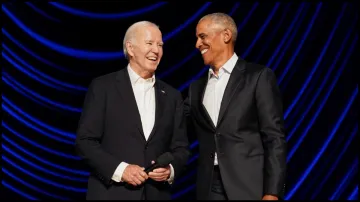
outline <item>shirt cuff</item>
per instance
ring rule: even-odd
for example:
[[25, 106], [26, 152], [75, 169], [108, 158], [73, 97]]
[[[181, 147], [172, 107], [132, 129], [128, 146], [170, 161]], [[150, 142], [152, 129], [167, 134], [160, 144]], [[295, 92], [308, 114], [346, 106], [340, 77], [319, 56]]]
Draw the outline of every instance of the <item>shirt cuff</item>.
[[121, 162], [116, 169], [112, 177], [112, 181], [113, 180], [116, 182], [122, 182], [122, 176], [125, 169], [129, 164], [125, 162]]
[[172, 184], [174, 180], [174, 169], [172, 165], [170, 164], [169, 163], [171, 171], [170, 172], [170, 176], [168, 180], [167, 180], [169, 184]]

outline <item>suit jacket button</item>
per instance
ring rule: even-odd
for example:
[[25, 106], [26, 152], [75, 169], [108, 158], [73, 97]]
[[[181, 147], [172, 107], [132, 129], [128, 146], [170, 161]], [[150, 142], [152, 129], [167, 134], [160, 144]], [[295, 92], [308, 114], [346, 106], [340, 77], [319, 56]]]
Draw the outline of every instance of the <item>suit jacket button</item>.
[[214, 154], [212, 152], [210, 155], [210, 158], [214, 158]]
[[145, 150], [149, 149], [148, 148], [148, 146], [145, 146]]

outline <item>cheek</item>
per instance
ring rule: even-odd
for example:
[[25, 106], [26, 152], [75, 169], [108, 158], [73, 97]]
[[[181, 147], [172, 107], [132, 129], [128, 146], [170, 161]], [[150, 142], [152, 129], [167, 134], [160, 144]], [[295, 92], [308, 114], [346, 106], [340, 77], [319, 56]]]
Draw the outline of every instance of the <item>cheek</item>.
[[206, 39], [205, 40], [204, 39], [202, 43], [207, 46], [211, 45], [210, 44], [210, 41]]
[[219, 54], [223, 52], [223, 48], [221, 44], [213, 44], [213, 51], [215, 54]]

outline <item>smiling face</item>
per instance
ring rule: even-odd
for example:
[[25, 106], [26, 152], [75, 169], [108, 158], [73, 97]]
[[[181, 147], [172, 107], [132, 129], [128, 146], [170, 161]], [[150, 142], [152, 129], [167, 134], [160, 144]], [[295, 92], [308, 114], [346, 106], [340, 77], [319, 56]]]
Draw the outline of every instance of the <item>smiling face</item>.
[[209, 19], [202, 19], [198, 24], [196, 28], [196, 35], [197, 37], [196, 48], [199, 49], [202, 55], [204, 62], [205, 65], [216, 66], [220, 63], [222, 59], [224, 54], [224, 50], [226, 49], [227, 45], [228, 44], [224, 42], [224, 37], [223, 30], [220, 25], [212, 23], [213, 22]]
[[135, 32], [135, 35], [132, 40], [128, 41], [126, 44], [128, 52], [130, 56], [130, 66], [138, 73], [147, 75], [150, 74], [150, 77], [154, 73], [158, 66], [163, 55], [163, 44], [161, 31], [155, 26], [149, 25], [139, 27]]

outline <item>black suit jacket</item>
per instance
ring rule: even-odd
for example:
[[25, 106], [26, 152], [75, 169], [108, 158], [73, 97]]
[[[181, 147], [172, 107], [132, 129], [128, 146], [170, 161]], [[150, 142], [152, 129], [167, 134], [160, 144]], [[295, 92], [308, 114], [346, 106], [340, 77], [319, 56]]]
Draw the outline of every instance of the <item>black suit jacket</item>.
[[183, 103], [181, 94], [175, 89], [159, 80], [155, 81], [155, 88], [156, 110], [154, 127], [147, 142], [143, 133], [140, 117], [127, 69], [126, 68], [114, 73], [97, 78], [92, 81], [85, 99], [83, 110], [79, 123], [76, 141], [76, 148], [79, 154], [89, 167], [91, 172], [88, 183], [87, 199], [99, 199], [122, 200], [126, 199], [135, 200], [140, 200], [144, 190], [146, 199], [160, 200], [163, 199], [171, 199], [170, 188], [169, 182], [158, 182], [154, 181], [149, 178], [143, 186], [136, 187], [123, 183], [116, 183], [111, 179], [116, 169], [120, 162], [124, 161], [130, 164], [136, 164], [143, 167], [150, 165], [151, 160], [155, 160], [160, 155], [168, 151], [172, 153], [175, 159], [172, 163], [175, 173], [175, 181], [186, 164], [189, 154]]
[[191, 84], [185, 106], [186, 112], [189, 116], [193, 131], [197, 136], [199, 143], [199, 152], [197, 182], [197, 199], [207, 199], [210, 192], [214, 158], [214, 152], [217, 152], [219, 166], [226, 193], [230, 200], [260, 200], [264, 194], [276, 195], [281, 198], [283, 194], [286, 164], [286, 144], [283, 117], [282, 101], [274, 73], [271, 69], [255, 64], [250, 64], [239, 58], [231, 74], [222, 99], [217, 126], [215, 127], [203, 103], [203, 98], [208, 78], [208, 74]]

